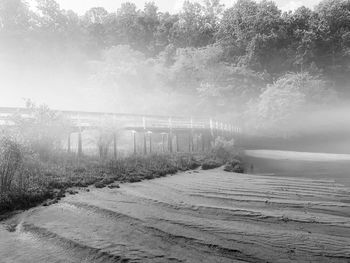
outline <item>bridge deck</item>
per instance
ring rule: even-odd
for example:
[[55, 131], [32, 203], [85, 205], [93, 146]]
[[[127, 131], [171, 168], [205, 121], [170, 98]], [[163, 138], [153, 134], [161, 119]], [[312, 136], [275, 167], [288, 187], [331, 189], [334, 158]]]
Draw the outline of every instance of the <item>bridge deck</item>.
[[[184, 133], [193, 130], [204, 132], [212, 132], [219, 131], [223, 133], [230, 134], [239, 133], [241, 129], [233, 125], [216, 121], [206, 118], [201, 117], [193, 118], [177, 116], [147, 115], [120, 113], [107, 113], [93, 112], [71, 111], [54, 111], [57, 115], [61, 116], [69, 122], [72, 128], [76, 128], [77, 130], [86, 129], [91, 129], [99, 127], [108, 127], [118, 129], [132, 130], [138, 132], [142, 132], [147, 131], [161, 133], [167, 133], [171, 131], [180, 133]], [[15, 125], [13, 118], [15, 116], [19, 116], [26, 119], [34, 118], [34, 111], [26, 108], [22, 108], [0, 107], [0, 126], [11, 126]]]

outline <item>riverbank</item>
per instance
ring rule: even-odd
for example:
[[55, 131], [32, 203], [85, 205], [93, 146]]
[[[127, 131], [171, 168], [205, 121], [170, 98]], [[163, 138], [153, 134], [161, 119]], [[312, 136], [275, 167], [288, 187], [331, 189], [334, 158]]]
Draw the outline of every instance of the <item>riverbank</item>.
[[65, 156], [65, 160], [56, 160], [56, 163], [52, 162], [45, 164], [45, 168], [40, 167], [36, 176], [38, 182], [33, 186], [34, 183], [24, 191], [15, 190], [0, 194], [0, 220], [7, 217], [12, 211], [30, 208], [44, 202], [44, 205], [50, 205], [56, 203], [68, 194], [73, 195], [77, 193], [75, 189], [84, 189], [92, 185], [97, 188], [102, 188], [106, 187], [115, 188], [119, 188], [119, 183], [132, 183], [163, 177], [167, 175], [172, 175], [180, 171], [194, 170], [201, 166], [208, 168], [209, 164], [214, 165], [211, 169], [223, 165], [229, 160], [235, 157], [228, 154], [225, 156], [218, 156], [214, 150], [213, 152], [190, 154], [162, 154], [129, 156], [118, 160], [102, 161], [96, 158], [86, 157], [77, 161], [73, 158]]
[[203, 170], [180, 172], [175, 175], [134, 183], [124, 183], [117, 189], [89, 187], [90, 191], [82, 191], [76, 195], [68, 195], [59, 202], [48, 207], [39, 206], [0, 223], [0, 258], [6, 262], [85, 262], [89, 263], [110, 262], [206, 262], [328, 262], [344, 263], [350, 261], [350, 207], [348, 202], [350, 189], [331, 180], [296, 177], [286, 177], [228, 173], [219, 168], [212, 170]]

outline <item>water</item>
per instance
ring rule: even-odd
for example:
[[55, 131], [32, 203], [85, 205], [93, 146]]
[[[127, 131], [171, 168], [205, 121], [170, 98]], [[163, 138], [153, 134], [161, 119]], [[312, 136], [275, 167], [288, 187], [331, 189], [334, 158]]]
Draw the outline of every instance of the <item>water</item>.
[[225, 173], [220, 169], [210, 171], [187, 172], [164, 178], [132, 184], [123, 184], [120, 189], [93, 189], [89, 193], [82, 189], [78, 195], [68, 196], [59, 203], [48, 207], [37, 207], [0, 224], [0, 262], [12, 263], [33, 262], [202, 262], [350, 262], [350, 187], [339, 183], [332, 179], [320, 179], [301, 177], [287, 177], [272, 175], [245, 175]]

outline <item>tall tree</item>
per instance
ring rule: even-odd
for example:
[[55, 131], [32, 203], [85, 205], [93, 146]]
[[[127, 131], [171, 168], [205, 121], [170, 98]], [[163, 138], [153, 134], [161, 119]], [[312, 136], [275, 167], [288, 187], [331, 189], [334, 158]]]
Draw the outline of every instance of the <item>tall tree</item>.
[[252, 38], [255, 36], [254, 27], [253, 27], [258, 8], [257, 3], [252, 0], [238, 0], [234, 5], [234, 6], [224, 11], [223, 18], [222, 18], [218, 34], [218, 41], [224, 45], [226, 53], [226, 55], [230, 61], [238, 62], [246, 53], [246, 49]]
[[99, 54], [99, 51], [107, 46], [107, 38], [106, 25], [108, 21], [109, 13], [102, 7], [94, 7], [86, 12], [83, 18], [83, 24], [86, 28], [88, 37], [87, 44], [88, 49], [90, 53]]
[[83, 18], [84, 22], [88, 25], [95, 24], [103, 24], [105, 23], [108, 16], [108, 13], [106, 9], [102, 7], [93, 7], [86, 12]]
[[115, 38], [116, 44], [127, 44], [136, 49], [142, 48], [143, 47], [142, 43], [143, 39], [142, 28], [138, 22], [139, 16], [139, 12], [136, 7], [135, 3], [125, 2], [121, 6], [117, 11], [113, 27]]
[[1, 32], [5, 31], [15, 33], [22, 33], [27, 30], [28, 30], [30, 14], [27, 2], [20, 0], [0, 0], [0, 28]]
[[198, 47], [205, 46], [214, 42], [214, 38], [213, 37], [215, 29], [215, 25], [211, 25], [206, 19], [205, 14], [205, 10], [203, 6], [196, 2], [191, 2], [186, 0], [183, 5], [182, 11], [180, 13], [178, 22], [174, 26], [172, 33], [172, 40], [175, 46], [180, 47]]
[[283, 18], [285, 29], [287, 41], [286, 45], [288, 46], [287, 48], [289, 69], [291, 69], [302, 72], [309, 69], [313, 61], [313, 56], [312, 51], [314, 44], [315, 35], [311, 27], [311, 19], [313, 19], [313, 14], [311, 9], [302, 6], [293, 12], [283, 14]]
[[169, 44], [170, 44], [174, 45], [172, 37], [173, 35], [173, 31], [175, 30], [175, 26], [177, 23], [179, 19], [178, 15], [172, 15], [167, 12], [166, 13], [160, 14], [159, 21], [159, 23], [156, 34], [155, 36], [157, 49], [161, 51], [164, 51]]
[[28, 8], [28, 4], [24, 1], [20, 0], [0, 0], [0, 46], [0, 50], [8, 50], [9, 48], [14, 49], [16, 46], [18, 49], [23, 48], [23, 46], [26, 42], [26, 38], [30, 30], [31, 21], [30, 23], [31, 14]]
[[159, 18], [158, 8], [155, 4], [154, 2], [146, 2], [145, 5], [143, 12], [140, 13], [139, 20], [140, 25], [142, 28], [144, 50], [150, 55], [154, 55], [160, 51], [157, 50], [156, 43], [156, 35], [158, 27], [160, 23]]
[[314, 51], [315, 55], [314, 59], [317, 65], [325, 70], [325, 73], [329, 75], [334, 81], [343, 80], [344, 85], [349, 79], [349, 73], [350, 53], [349, 55], [350, 45], [350, 0], [324, 0], [316, 7], [315, 12], [316, 19], [314, 21], [313, 29], [316, 35], [315, 47]]
[[282, 67], [281, 64], [285, 59], [283, 51], [285, 36], [282, 25], [281, 12], [274, 2], [264, 0], [258, 3], [250, 0], [238, 0], [234, 6], [226, 11], [222, 20], [218, 36], [220, 41], [225, 47], [231, 60], [241, 65], [248, 66], [255, 70], [263, 71], [265, 70], [271, 73], [278, 73]]

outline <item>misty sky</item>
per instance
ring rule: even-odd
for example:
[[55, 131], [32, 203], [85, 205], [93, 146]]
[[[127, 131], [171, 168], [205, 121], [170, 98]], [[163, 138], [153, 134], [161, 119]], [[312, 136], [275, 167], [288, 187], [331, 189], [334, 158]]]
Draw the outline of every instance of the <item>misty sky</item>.
[[[87, 10], [92, 7], [102, 6], [109, 11], [115, 11], [119, 7], [121, 3], [127, 1], [121, 0], [55, 0], [60, 4], [62, 9], [71, 9], [80, 14], [82, 14]], [[310, 7], [312, 7], [321, 0], [275, 0], [281, 9], [286, 10], [291, 10], [303, 5]], [[160, 11], [164, 11], [175, 12], [181, 9], [184, 0], [154, 0], [154, 1], [160, 9]], [[136, 3], [139, 8], [142, 8], [147, 1], [143, 0], [130, 0], [128, 1]], [[235, 1], [233, 0], [222, 0], [221, 2], [225, 4], [227, 8], [228, 7], [232, 6]]]

